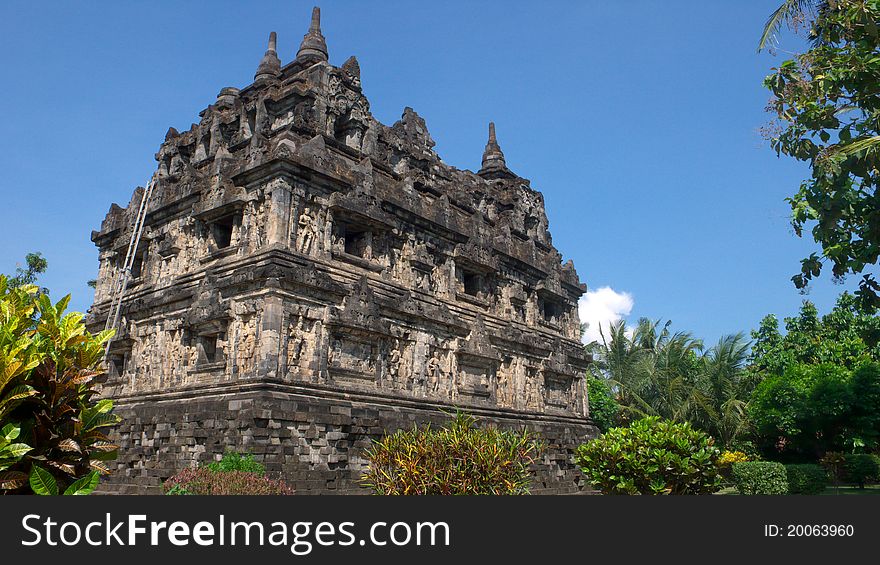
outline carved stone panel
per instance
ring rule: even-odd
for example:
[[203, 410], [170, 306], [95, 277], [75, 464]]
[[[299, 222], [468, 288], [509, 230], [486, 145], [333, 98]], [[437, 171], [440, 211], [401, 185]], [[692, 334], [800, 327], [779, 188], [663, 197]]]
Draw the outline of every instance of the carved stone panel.
[[341, 333], [335, 333], [330, 336], [330, 343], [327, 358], [328, 370], [332, 382], [364, 384], [375, 386], [378, 378], [379, 344], [377, 340], [355, 334]]

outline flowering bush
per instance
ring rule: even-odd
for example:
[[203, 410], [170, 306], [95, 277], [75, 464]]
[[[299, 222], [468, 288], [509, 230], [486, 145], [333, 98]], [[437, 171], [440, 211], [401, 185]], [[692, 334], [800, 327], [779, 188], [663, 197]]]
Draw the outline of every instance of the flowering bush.
[[741, 451], [730, 451], [724, 450], [719, 457], [718, 462], [719, 467], [730, 467], [734, 463], [750, 461], [751, 459], [748, 455]]

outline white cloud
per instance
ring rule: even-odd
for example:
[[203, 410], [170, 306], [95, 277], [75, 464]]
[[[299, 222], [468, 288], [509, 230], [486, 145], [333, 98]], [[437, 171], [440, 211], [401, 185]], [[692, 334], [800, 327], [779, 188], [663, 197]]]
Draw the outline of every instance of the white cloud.
[[607, 330], [610, 324], [618, 321], [631, 313], [634, 304], [634, 300], [631, 294], [626, 292], [618, 292], [607, 286], [587, 291], [580, 299], [578, 305], [578, 310], [581, 323], [587, 324], [582, 340], [585, 344], [596, 340], [601, 343], [600, 324], [607, 338]]

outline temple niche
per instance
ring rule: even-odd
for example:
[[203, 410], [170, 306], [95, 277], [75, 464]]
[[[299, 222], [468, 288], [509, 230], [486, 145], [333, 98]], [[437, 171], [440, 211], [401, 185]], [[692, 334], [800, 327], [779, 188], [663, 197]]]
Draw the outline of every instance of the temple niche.
[[[266, 436], [246, 430], [289, 430], [286, 439], [264, 444], [266, 462], [276, 457], [269, 446], [302, 441], [299, 463], [311, 470], [357, 471], [357, 457], [333, 461], [314, 437], [348, 432], [329, 422], [312, 437], [319, 414], [349, 415], [355, 406], [381, 406], [379, 413], [413, 411], [406, 423], [430, 420], [456, 408], [475, 411], [487, 420], [582, 436], [593, 433], [583, 378], [589, 359], [580, 343], [577, 300], [586, 290], [570, 260], [566, 264], [552, 243], [542, 195], [508, 167], [492, 122], [479, 171], [460, 170], [440, 160], [425, 121], [410, 107], [389, 127], [372, 117], [355, 56], [338, 66], [331, 65], [317, 7], [295, 59], [282, 65], [274, 31], [251, 85], [223, 88], [187, 130], [170, 129], [155, 156], [158, 164], [144, 227], [122, 302], [122, 319], [108, 355], [109, 375], [103, 390], [142, 423], [144, 411], [161, 405], [166, 414], [182, 414], [180, 422], [213, 422], [207, 437], [229, 441], [214, 416], [195, 415], [211, 401], [264, 392], [295, 403], [294, 418], [283, 426], [262, 428], [264, 416], [254, 416], [239, 427], [243, 448]], [[126, 208], [113, 204], [93, 239], [100, 252], [97, 286], [89, 320], [95, 330], [105, 322], [145, 189], [137, 188]], [[379, 416], [369, 434], [395, 429], [395, 422]], [[332, 406], [327, 411], [312, 409], [324, 401]], [[343, 449], [334, 443], [333, 457], [342, 457]], [[145, 432], [133, 424], [132, 438]], [[147, 457], [135, 449], [128, 458]]]

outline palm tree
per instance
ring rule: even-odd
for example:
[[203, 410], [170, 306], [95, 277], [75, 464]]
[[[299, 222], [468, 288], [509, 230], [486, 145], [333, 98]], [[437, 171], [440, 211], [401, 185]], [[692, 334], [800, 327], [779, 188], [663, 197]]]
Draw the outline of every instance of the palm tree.
[[628, 330], [624, 320], [608, 324], [608, 336], [600, 324], [599, 330], [602, 343], [593, 343], [587, 346], [594, 357], [594, 363], [590, 366], [594, 376], [605, 379], [614, 393], [623, 412], [622, 419], [627, 420], [644, 415], [651, 407], [641, 400], [637, 392], [640, 387], [636, 384], [642, 371], [641, 366], [646, 353], [633, 339], [634, 334]]
[[799, 22], [814, 13], [821, 10], [827, 3], [822, 0], [784, 0], [783, 4], [772, 13], [765, 24], [758, 46], [758, 51], [764, 50], [771, 39], [783, 26], [794, 27]]
[[685, 332], [671, 333], [668, 322], [661, 326], [659, 322], [642, 318], [633, 331], [628, 331], [623, 320], [609, 325], [608, 338], [600, 326], [601, 343], [594, 347], [596, 362], [593, 367], [598, 376], [604, 376], [615, 392], [625, 420], [654, 415], [682, 422], [700, 400], [693, 395], [697, 391], [692, 385], [691, 369], [702, 346], [701, 342]]
[[738, 334], [723, 336], [716, 345], [710, 348], [702, 358], [701, 385], [709, 402], [702, 407], [702, 426], [719, 441], [721, 445], [728, 446], [737, 438], [742, 436], [748, 427], [745, 411], [747, 402], [753, 387], [744, 370], [748, 357], [750, 342], [742, 332]]
[[654, 415], [675, 421], [687, 421], [711, 434], [723, 445], [728, 445], [746, 430], [745, 405], [751, 391], [745, 376], [744, 368], [750, 344], [742, 333], [724, 337], [708, 351], [704, 351], [702, 341], [687, 332], [672, 332], [668, 321], [664, 324], [642, 318], [634, 329], [629, 330], [623, 320], [610, 324], [607, 333], [600, 326], [601, 344], [592, 345], [595, 361], [592, 367], [595, 376], [606, 378], [621, 408], [620, 417], [626, 421]]

